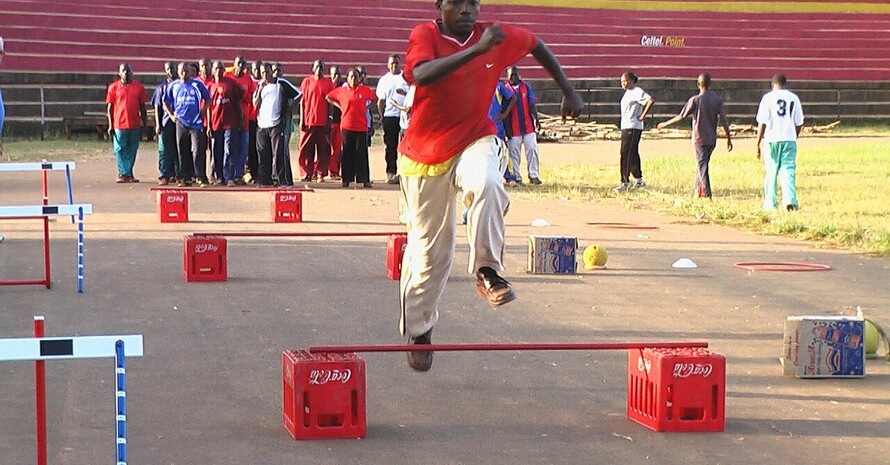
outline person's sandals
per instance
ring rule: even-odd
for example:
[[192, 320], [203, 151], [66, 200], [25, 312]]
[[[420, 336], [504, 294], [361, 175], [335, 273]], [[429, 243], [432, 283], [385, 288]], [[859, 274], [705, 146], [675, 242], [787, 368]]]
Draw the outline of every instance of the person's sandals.
[[[409, 366], [414, 370], [423, 372], [430, 370], [433, 360], [433, 351], [409, 351], [407, 354], [407, 361]], [[410, 337], [407, 344], [427, 345], [431, 344], [431, 338], [432, 328], [428, 332], [416, 337]]]
[[492, 307], [498, 307], [514, 300], [516, 296], [511, 287], [509, 282], [504, 279], [493, 269], [489, 267], [481, 267], [476, 274], [476, 289], [479, 296], [487, 300]]

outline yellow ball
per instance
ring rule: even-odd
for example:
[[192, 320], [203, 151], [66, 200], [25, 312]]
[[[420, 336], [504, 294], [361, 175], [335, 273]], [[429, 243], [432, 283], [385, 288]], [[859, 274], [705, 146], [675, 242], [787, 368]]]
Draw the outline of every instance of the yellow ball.
[[594, 269], [604, 267], [606, 264], [608, 259], [608, 255], [605, 248], [597, 244], [593, 244], [586, 247], [583, 254], [585, 269]]
[[867, 320], [865, 322], [865, 345], [864, 343], [866, 356], [872, 356], [876, 355], [879, 343], [879, 334], [877, 329], [871, 321]]

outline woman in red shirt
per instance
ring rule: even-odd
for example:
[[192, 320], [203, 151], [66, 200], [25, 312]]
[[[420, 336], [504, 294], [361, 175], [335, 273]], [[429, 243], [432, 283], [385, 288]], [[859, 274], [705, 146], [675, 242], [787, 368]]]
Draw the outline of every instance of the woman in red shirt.
[[370, 87], [360, 84], [361, 74], [357, 69], [351, 69], [347, 75], [347, 86], [338, 88], [329, 93], [326, 97], [327, 102], [339, 108], [342, 113], [340, 126], [342, 134], [343, 146], [341, 157], [341, 174], [343, 187], [349, 187], [350, 181], [361, 182], [366, 189], [372, 187], [370, 180], [367, 137], [368, 125], [367, 108], [377, 100], [376, 94]]

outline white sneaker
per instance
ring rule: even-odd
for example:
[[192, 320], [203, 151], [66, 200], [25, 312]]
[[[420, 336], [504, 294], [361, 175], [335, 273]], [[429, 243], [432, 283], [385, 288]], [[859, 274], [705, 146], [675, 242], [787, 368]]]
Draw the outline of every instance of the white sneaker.
[[646, 186], [646, 184], [642, 177], [640, 178], [635, 180], [637, 181], [635, 182], [633, 187], [634, 189], [638, 189]]
[[620, 183], [620, 184], [612, 190], [615, 192], [621, 192], [626, 191], [630, 188], [628, 183]]

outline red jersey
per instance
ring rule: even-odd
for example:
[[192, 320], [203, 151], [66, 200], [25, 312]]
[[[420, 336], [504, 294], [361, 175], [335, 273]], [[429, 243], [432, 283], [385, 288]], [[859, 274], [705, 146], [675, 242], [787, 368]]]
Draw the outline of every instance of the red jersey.
[[299, 89], [302, 94], [302, 125], [309, 127], [327, 126], [329, 123], [329, 107], [327, 101], [325, 100], [326, 96], [334, 90], [334, 85], [331, 80], [325, 77], [317, 79], [313, 76], [309, 76], [304, 79], [301, 84]]
[[[226, 72], [223, 76], [233, 80], [239, 85], [242, 95], [242, 111], [247, 121], [256, 121], [256, 111], [253, 107], [252, 102], [252, 97], [257, 87], [257, 84], [247, 72], [242, 73], [240, 77], [235, 75], [233, 72]], [[245, 126], [242, 130], [246, 131], [247, 127]]]
[[210, 94], [210, 128], [214, 131], [237, 128], [243, 130], [242, 119], [239, 115], [239, 107], [243, 101], [241, 88], [237, 82], [230, 78], [224, 77], [219, 82], [211, 81], [208, 90]]
[[339, 87], [330, 92], [327, 96], [338, 103], [342, 111], [340, 126], [342, 130], [361, 132], [368, 132], [368, 126], [367, 109], [369, 104], [377, 100], [376, 93], [369, 87], [364, 85], [360, 85], [354, 89], [347, 86]]
[[[443, 163], [461, 152], [473, 142], [485, 136], [497, 134], [495, 123], [487, 116], [493, 92], [505, 68], [514, 64], [534, 49], [538, 42], [533, 34], [523, 29], [502, 24], [506, 39], [485, 54], [477, 57], [459, 68], [448, 76], [430, 85], [417, 86], [410, 125], [399, 147], [399, 151], [410, 159], [425, 164], [436, 164]], [[478, 43], [484, 31], [492, 23], [476, 23], [469, 38], [463, 44], [453, 37], [441, 34], [439, 22], [429, 22], [415, 27], [410, 36], [404, 77], [409, 84], [415, 84], [413, 73], [415, 67], [425, 62], [455, 54]]]
[[204, 84], [207, 89], [209, 90], [210, 86], [214, 81], [214, 77], [210, 76], [206, 78], [199, 76], [196, 79]]
[[535, 117], [533, 109], [538, 100], [532, 88], [525, 81], [520, 81], [515, 87], [507, 81], [506, 86], [513, 92], [516, 97], [516, 103], [514, 108], [508, 116], [505, 122], [505, 126], [506, 134], [511, 137], [516, 137], [521, 136], [535, 132]]
[[144, 123], [141, 120], [141, 112], [148, 100], [146, 91], [143, 85], [137, 81], [131, 80], [129, 84], [124, 84], [119, 80], [109, 84], [107, 89], [106, 102], [112, 105], [112, 117], [114, 129], [140, 129]]

